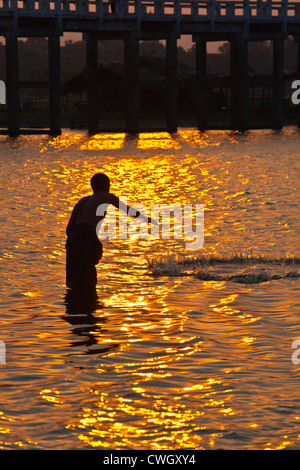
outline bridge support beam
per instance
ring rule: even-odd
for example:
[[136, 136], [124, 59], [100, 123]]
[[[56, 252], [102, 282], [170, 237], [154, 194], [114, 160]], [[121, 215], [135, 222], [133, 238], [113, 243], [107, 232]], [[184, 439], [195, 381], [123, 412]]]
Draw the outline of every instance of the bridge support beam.
[[[300, 37], [299, 40], [297, 43], [297, 77], [300, 77]], [[300, 129], [300, 105], [299, 103], [296, 107], [297, 119], [297, 125]]]
[[272, 129], [280, 129], [283, 127], [284, 115], [284, 40], [281, 38], [277, 38], [273, 40], [273, 84], [272, 107], [273, 115]]
[[12, 137], [16, 136], [20, 133], [19, 124], [19, 108], [20, 104], [19, 91], [19, 71], [18, 48], [18, 37], [14, 35], [6, 35], [6, 73], [7, 103], [8, 135]]
[[235, 130], [245, 130], [249, 129], [249, 115], [248, 92], [248, 45], [246, 40], [242, 36], [238, 36], [231, 41], [231, 64], [230, 62], [231, 70], [231, 127]]
[[173, 38], [168, 38], [166, 41], [166, 126], [168, 132], [173, 133], [177, 131], [178, 110], [177, 95], [177, 39]]
[[140, 97], [139, 82], [139, 41], [134, 39], [125, 39], [125, 69], [126, 91], [126, 132], [129, 133], [134, 134], [139, 132]]
[[49, 63], [49, 79], [50, 83], [49, 94], [49, 103], [50, 125], [50, 134], [55, 135], [59, 135], [61, 132], [61, 98], [60, 94], [61, 90], [60, 71], [61, 71], [60, 56], [60, 37], [57, 35], [51, 35], [48, 39]]
[[208, 104], [208, 92], [207, 69], [207, 54], [206, 41], [197, 38], [195, 43], [196, 49], [196, 79], [197, 95], [196, 99], [197, 113], [197, 120], [198, 130], [206, 130], [207, 126]]
[[86, 33], [85, 37], [86, 41], [86, 51], [87, 73], [87, 121], [88, 131], [91, 135], [95, 134], [99, 132], [99, 113], [98, 109], [99, 105], [98, 74], [98, 41], [96, 36], [92, 33]]

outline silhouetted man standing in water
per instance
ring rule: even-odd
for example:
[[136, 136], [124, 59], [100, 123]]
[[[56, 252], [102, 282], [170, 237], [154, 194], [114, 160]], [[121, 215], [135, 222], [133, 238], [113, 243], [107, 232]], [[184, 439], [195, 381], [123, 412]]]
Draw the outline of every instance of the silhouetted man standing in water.
[[[97, 282], [97, 275], [96, 266], [101, 258], [103, 253], [102, 244], [98, 238], [96, 231], [96, 227], [105, 216], [106, 212], [101, 216], [96, 215], [97, 207], [103, 204], [112, 205], [124, 211], [128, 214], [130, 207], [125, 204], [116, 196], [109, 192], [110, 186], [110, 181], [107, 175], [101, 173], [97, 173], [92, 177], [90, 182], [93, 191], [92, 195], [84, 197], [75, 205], [66, 229], [67, 236], [66, 249], [66, 281], [67, 287], [79, 291], [95, 289]], [[133, 209], [133, 216], [137, 217], [141, 214]], [[149, 217], [148, 222], [152, 222]]]

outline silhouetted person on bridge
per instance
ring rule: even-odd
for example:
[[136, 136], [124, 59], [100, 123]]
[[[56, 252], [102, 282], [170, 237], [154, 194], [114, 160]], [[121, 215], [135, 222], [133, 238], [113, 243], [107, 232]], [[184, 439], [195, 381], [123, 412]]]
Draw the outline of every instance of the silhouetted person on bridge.
[[[97, 173], [92, 177], [90, 182], [94, 194], [82, 198], [78, 201], [73, 210], [66, 229], [67, 236], [66, 247], [66, 283], [68, 288], [80, 291], [95, 289], [97, 282], [97, 275], [96, 266], [102, 257], [103, 251], [102, 244], [98, 238], [96, 231], [97, 226], [101, 220], [103, 220], [106, 214], [105, 210], [102, 211], [103, 215], [96, 216], [97, 208], [104, 204], [104, 208], [111, 204], [116, 207], [124, 211], [128, 214], [130, 207], [125, 204], [116, 196], [109, 192], [110, 186], [110, 181], [107, 175], [101, 173]], [[131, 209], [134, 218], [140, 215], [139, 211]], [[151, 219], [147, 218], [148, 223], [151, 223]]]

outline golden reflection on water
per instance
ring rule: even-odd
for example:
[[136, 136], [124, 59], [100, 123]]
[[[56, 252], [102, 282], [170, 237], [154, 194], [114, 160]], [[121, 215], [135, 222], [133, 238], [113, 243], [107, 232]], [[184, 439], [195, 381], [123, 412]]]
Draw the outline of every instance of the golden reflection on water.
[[44, 152], [49, 148], [56, 150], [60, 150], [67, 149], [75, 145], [78, 146], [78, 143], [80, 146], [80, 143], [84, 138], [82, 134], [78, 133], [79, 134], [73, 133], [66, 133], [48, 140], [46, 145], [43, 143], [40, 144], [40, 150], [39, 148], [40, 154]]
[[59, 399], [58, 395], [60, 394], [60, 392], [49, 389], [45, 389], [40, 392], [41, 397], [48, 402], [57, 404], [62, 403], [64, 403]]
[[[81, 432], [79, 437], [84, 443], [94, 447], [108, 448], [113, 446], [120, 449], [133, 447], [157, 449], [184, 449], [188, 448], [203, 449], [208, 446], [203, 441], [202, 434], [206, 431], [206, 426], [197, 424], [204, 420], [210, 409], [215, 410], [224, 415], [231, 416], [236, 414], [232, 407], [228, 407], [227, 402], [231, 398], [214, 399], [215, 392], [214, 385], [220, 385], [221, 381], [213, 379], [208, 379], [201, 384], [197, 384], [177, 389], [175, 394], [171, 397], [150, 393], [145, 387], [137, 386], [132, 387], [133, 398], [126, 398], [117, 395], [111, 398], [107, 392], [92, 391], [98, 396], [97, 409], [85, 407], [82, 416], [78, 422], [70, 424], [70, 427], [80, 428]], [[171, 376], [170, 372], [163, 374], [153, 374], [151, 379], [167, 379]], [[185, 404], [190, 402], [197, 403], [197, 408], [191, 409]], [[214, 447], [215, 442], [211, 434], [210, 447]], [[222, 435], [222, 430], [214, 434], [216, 437]], [[126, 417], [130, 418], [129, 424]]]
[[156, 133], [140, 133], [137, 145], [137, 148], [142, 149], [177, 149], [181, 148], [180, 144], [173, 139], [169, 133], [165, 132], [159, 132], [161, 133], [154, 132]]
[[124, 145], [126, 134], [122, 133], [117, 134], [98, 134], [89, 139], [88, 141], [81, 145], [80, 150], [111, 150], [122, 149]]
[[[167, 132], [148, 132], [139, 134], [136, 146], [139, 149], [178, 149], [182, 148], [181, 142], [186, 143], [198, 148], [217, 147], [222, 144], [214, 139], [214, 134], [212, 131], [209, 135], [198, 131], [185, 129], [186, 130], [178, 130], [175, 138]], [[68, 149], [75, 146], [82, 150], [118, 150], [124, 147], [127, 137], [125, 133], [103, 133], [97, 134], [85, 140], [83, 133], [72, 133], [65, 133], [62, 135], [48, 140], [47, 144], [40, 144], [40, 153], [46, 151], [49, 147], [56, 150]]]
[[[244, 300], [253, 291], [240, 289], [223, 281], [195, 281], [193, 293], [183, 289], [184, 277], [155, 279], [148, 273], [146, 255], [185, 254], [181, 240], [117, 240], [105, 242], [104, 258], [99, 267], [101, 305], [93, 309], [93, 325], [85, 325], [87, 317], [67, 329], [64, 322], [56, 324], [57, 330], [42, 326], [24, 339], [24, 344], [43, 353], [50, 379], [39, 385], [38, 397], [58, 418], [83, 446], [99, 448], [203, 449], [219, 447], [223, 439], [240, 425], [257, 433], [264, 425], [264, 416], [246, 416], [250, 409], [249, 400], [256, 400], [257, 389], [243, 401], [243, 377], [254, 370], [250, 383], [264, 380], [265, 370], [271, 356], [270, 343], [265, 346], [267, 352], [256, 349], [263, 336], [259, 329], [263, 314]], [[3, 250], [1, 261], [5, 267], [12, 257], [17, 259], [17, 266], [9, 279], [19, 289], [18, 294], [28, 302], [36, 302], [42, 296], [56, 296], [57, 289], [64, 287], [64, 230], [71, 210], [79, 198], [90, 193], [89, 179], [96, 171], [104, 171], [111, 179], [111, 191], [126, 197], [129, 204], [142, 203], [149, 210], [152, 203], [205, 203], [205, 249], [217, 253], [249, 246], [274, 244], [274, 230], [264, 231], [275, 215], [274, 223], [286, 234], [291, 232], [283, 213], [277, 214], [272, 210], [277, 201], [272, 191], [266, 193], [261, 183], [268, 184], [268, 169], [257, 167], [259, 181], [252, 181], [251, 157], [244, 153], [242, 164], [224, 150], [223, 145], [238, 144], [238, 134], [202, 133], [191, 130], [180, 130], [175, 136], [165, 133], [142, 133], [135, 139], [128, 139], [126, 134], [98, 134], [89, 139], [80, 133], [69, 133], [40, 143], [39, 152], [46, 160], [36, 163], [28, 159], [23, 185], [31, 183], [31, 213], [22, 213], [22, 224], [15, 219], [14, 247]], [[299, 435], [289, 440], [286, 429], [267, 442], [260, 435], [259, 448], [282, 449], [299, 440]], [[0, 412], [0, 434], [11, 436], [15, 420]], [[31, 251], [29, 258], [34, 264], [34, 275], [28, 280], [28, 265], [22, 265], [25, 250]], [[59, 384], [50, 383], [65, 360], [67, 378], [59, 376]], [[72, 414], [65, 415], [78, 391], [80, 404]], [[23, 446], [22, 440], [1, 441], [1, 447], [8, 445]], [[93, 348], [106, 347], [93, 363]], [[55, 324], [57, 313], [55, 305], [47, 314]], [[51, 354], [61, 349], [65, 351], [56, 363]], [[25, 167], [19, 167], [15, 176], [20, 181]], [[268, 397], [264, 395], [262, 406], [269, 407]], [[242, 400], [237, 398], [239, 385], [242, 390]], [[258, 351], [263, 363], [255, 360]], [[212, 147], [213, 156], [204, 152]], [[296, 420], [295, 431], [299, 433], [299, 424]], [[29, 371], [31, 359], [25, 359]], [[70, 342], [76, 354], [70, 353]], [[48, 345], [51, 353], [42, 349]]]
[[[203, 438], [206, 429], [205, 425], [198, 426], [211, 410], [224, 416], [234, 416], [238, 413], [230, 403], [232, 390], [223, 384], [221, 379], [209, 378], [197, 383], [189, 381], [188, 370], [184, 371], [183, 365], [189, 356], [196, 357], [202, 351], [202, 342], [198, 336], [168, 336], [168, 330], [183, 332], [187, 316], [181, 315], [179, 327], [177, 316], [156, 317], [152, 315], [142, 322], [130, 317], [123, 319], [121, 331], [128, 334], [129, 342], [131, 332], [150, 341], [153, 329], [159, 329], [159, 343], [148, 352], [148, 358], [143, 352], [143, 359], [111, 362], [108, 368], [104, 363], [97, 369], [100, 378], [111, 377], [112, 382], [126, 381], [127, 392], [125, 396], [103, 390], [110, 384], [110, 380], [93, 384], [89, 392], [97, 398], [92, 407], [84, 407], [82, 416], [68, 424], [67, 428], [80, 431], [78, 438], [87, 446], [103, 448], [148, 448], [160, 450], [164, 449], [189, 448], [203, 449], [215, 447], [215, 438], [222, 436], [222, 429], [210, 436], [209, 445]], [[178, 370], [184, 375], [184, 385], [180, 386], [178, 380], [174, 380]], [[166, 395], [163, 391], [165, 382], [171, 380], [173, 384]], [[111, 353], [117, 360], [119, 352]], [[223, 304], [231, 297], [220, 299]], [[50, 399], [58, 399], [53, 393]], [[221, 386], [222, 392], [218, 391]]]

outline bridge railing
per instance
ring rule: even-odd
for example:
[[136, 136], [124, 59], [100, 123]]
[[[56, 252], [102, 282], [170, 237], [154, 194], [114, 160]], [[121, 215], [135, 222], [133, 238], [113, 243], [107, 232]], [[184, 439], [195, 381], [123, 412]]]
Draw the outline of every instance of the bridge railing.
[[80, 16], [97, 17], [101, 19], [111, 18], [122, 19], [135, 17], [140, 19], [147, 18], [151, 19], [170, 18], [199, 20], [205, 18], [213, 21], [252, 20], [262, 21], [275, 19], [300, 21], [300, 3], [284, 0], [280, 1], [264, 0], [152, 0], [0, 0], [0, 13], [11, 11], [22, 15], [39, 14], [45, 16], [56, 14], [64, 16]]

